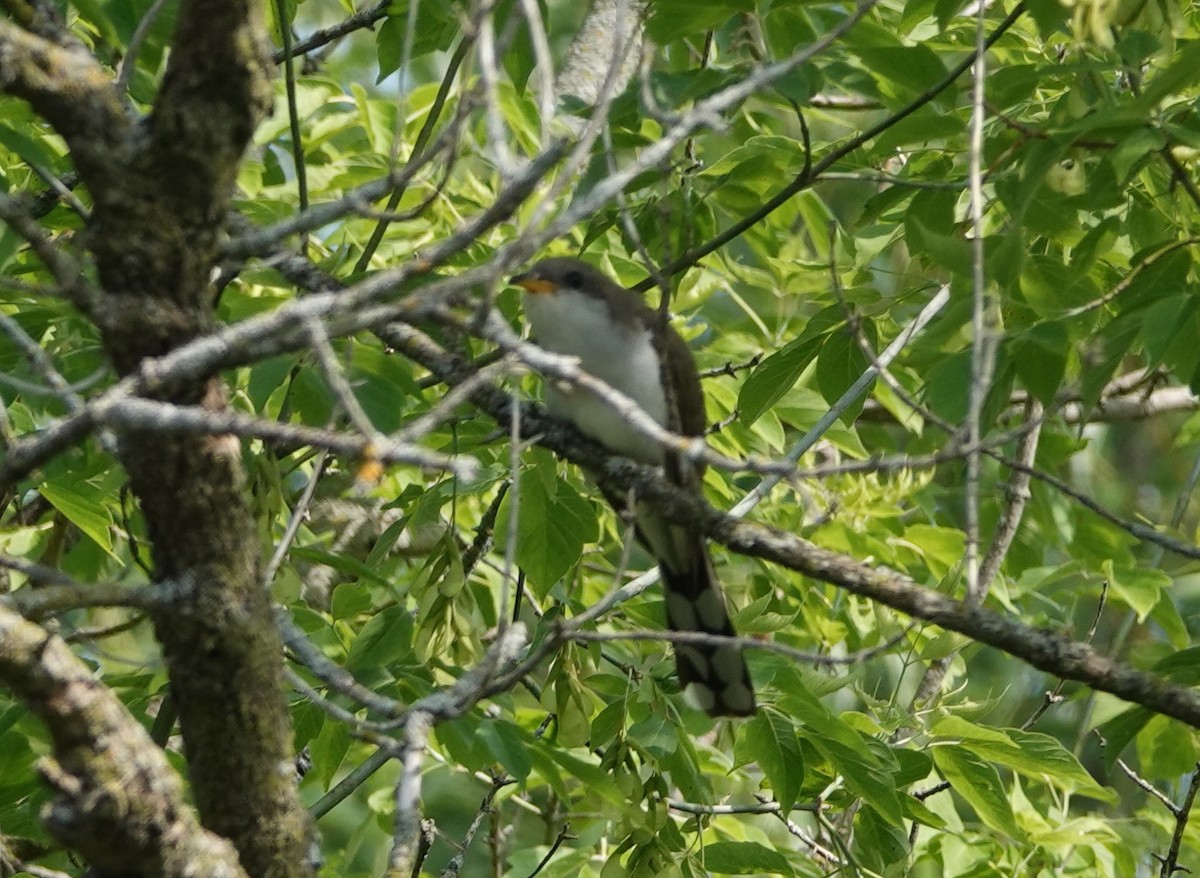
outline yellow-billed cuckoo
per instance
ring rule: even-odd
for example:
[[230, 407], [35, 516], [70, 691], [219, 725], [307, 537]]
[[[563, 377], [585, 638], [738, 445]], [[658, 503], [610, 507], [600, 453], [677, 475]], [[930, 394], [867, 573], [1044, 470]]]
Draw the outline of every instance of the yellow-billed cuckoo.
[[[702, 436], [706, 425], [703, 394], [692, 354], [683, 339], [635, 293], [618, 285], [597, 269], [574, 258], [551, 258], [539, 262], [511, 281], [524, 289], [524, 309], [538, 344], [553, 352], [578, 357], [582, 369], [633, 400], [659, 424], [689, 436]], [[665, 592], [669, 628], [678, 631], [734, 635], [723, 593], [715, 577], [705, 540], [696, 530], [669, 523], [635, 500], [634, 509], [637, 536], [658, 561]], [[665, 450], [661, 445], [632, 426], [610, 405], [586, 390], [548, 383], [545, 400], [550, 413], [569, 420], [584, 433], [618, 453], [663, 468], [672, 481], [691, 490], [699, 487], [699, 467]], [[674, 650], [679, 681], [698, 705], [713, 716], [745, 716], [755, 711], [754, 693], [741, 649], [730, 644], [677, 644]], [[617, 498], [608, 498], [619, 510], [625, 505]]]

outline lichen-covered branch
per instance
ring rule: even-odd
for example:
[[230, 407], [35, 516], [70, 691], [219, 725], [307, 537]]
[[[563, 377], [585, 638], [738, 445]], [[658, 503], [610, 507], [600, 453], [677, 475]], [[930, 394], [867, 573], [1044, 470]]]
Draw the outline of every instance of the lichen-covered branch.
[[641, 56], [643, 20], [646, 13], [646, 4], [641, 0], [595, 0], [568, 49], [564, 63], [555, 83], [555, 94], [560, 100], [568, 96], [576, 98], [588, 106], [595, 106], [615, 58], [617, 66], [615, 84], [611, 92], [619, 95], [636, 71]]
[[132, 129], [132, 120], [128, 118], [110, 78], [94, 58], [75, 42], [56, 42], [22, 29], [10, 21], [0, 20], [0, 90], [25, 100], [58, 131], [70, 145], [74, 162], [87, 183], [98, 181], [115, 172], [120, 165], [122, 148]]
[[0, 681], [46, 723], [54, 745], [53, 755], [42, 761], [41, 772], [56, 794], [42, 813], [48, 827], [59, 840], [84, 854], [101, 875], [144, 876], [148, 878], [179, 878], [201, 874], [215, 878], [246, 878], [232, 844], [203, 829], [185, 798], [182, 784], [161, 750], [155, 746], [139, 723], [61, 640], [6, 607], [0, 606]]
[[[0, 89], [25, 99], [64, 136], [94, 204], [83, 240], [94, 258], [103, 294], [93, 312], [106, 352], [122, 376], [136, 373], [142, 361], [168, 352], [213, 329], [209, 276], [217, 254], [216, 244], [246, 145], [270, 108], [272, 75], [265, 14], [258, 0], [187, 0], [180, 5], [167, 71], [149, 118], [141, 124], [126, 116], [114, 79], [89, 55], [0, 21]], [[161, 602], [151, 613], [167, 665], [188, 757], [193, 792], [203, 825], [232, 840], [248, 874], [277, 877], [310, 875], [311, 822], [298, 796], [291, 765], [292, 733], [283, 691], [282, 648], [259, 573], [258, 536], [247, 505], [239, 442], [229, 435], [175, 434], [128, 426], [118, 430], [120, 457], [144, 512], [157, 579], [194, 583], [186, 598]], [[220, 381], [202, 374], [155, 388], [151, 395], [168, 402], [219, 412], [227, 406]]]

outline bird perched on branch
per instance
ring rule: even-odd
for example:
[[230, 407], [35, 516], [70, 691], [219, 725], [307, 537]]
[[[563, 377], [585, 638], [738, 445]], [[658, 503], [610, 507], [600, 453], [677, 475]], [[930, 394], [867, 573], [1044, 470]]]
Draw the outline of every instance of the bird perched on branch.
[[[510, 281], [524, 289], [524, 310], [539, 345], [553, 352], [578, 357], [582, 369], [633, 400], [660, 425], [688, 436], [702, 436], [706, 425], [703, 394], [693, 356], [683, 339], [639, 297], [587, 263], [573, 258], [544, 259]], [[734, 635], [722, 589], [716, 579], [704, 537], [693, 529], [670, 523], [635, 499], [632, 508], [638, 538], [658, 562], [665, 591], [668, 622], [672, 631]], [[695, 491], [700, 485], [700, 468], [691, 461], [669, 452], [596, 394], [581, 388], [549, 383], [545, 398], [550, 414], [570, 420], [582, 432], [621, 455], [663, 468], [671, 482]], [[729, 644], [679, 643], [675, 647], [677, 675], [691, 699], [712, 716], [746, 716], [756, 710], [753, 690], [741, 648]], [[610, 495], [609, 500], [620, 512], [627, 504]]]

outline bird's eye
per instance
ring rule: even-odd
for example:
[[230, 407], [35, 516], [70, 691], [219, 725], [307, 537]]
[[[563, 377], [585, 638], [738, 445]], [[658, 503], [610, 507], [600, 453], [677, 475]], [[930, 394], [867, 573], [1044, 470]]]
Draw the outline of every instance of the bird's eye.
[[584, 282], [582, 273], [576, 270], [568, 271], [564, 276], [564, 286], [577, 289], [582, 287]]

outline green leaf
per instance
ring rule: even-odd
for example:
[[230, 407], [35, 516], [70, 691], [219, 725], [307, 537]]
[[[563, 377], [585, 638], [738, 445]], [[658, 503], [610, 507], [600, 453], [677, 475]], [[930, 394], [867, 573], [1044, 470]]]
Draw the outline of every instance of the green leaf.
[[[573, 778], [583, 783], [588, 791], [589, 795], [596, 795], [605, 800], [610, 806], [623, 810], [629, 806], [628, 796], [617, 785], [616, 781], [611, 773], [590, 761], [586, 761], [560, 747], [551, 747], [542, 742], [536, 742], [530, 751], [540, 766], [543, 759], [548, 763], [559, 766]], [[543, 777], [547, 776], [547, 772], [540, 769]]]
[[[762, 28], [768, 47], [777, 58], [785, 57], [795, 51], [796, 47], [813, 41], [821, 34], [814, 25], [813, 16], [809, 14], [812, 6], [790, 0], [790, 2], [777, 2], [769, 4], [762, 4], [758, 7], [764, 15]], [[807, 65], [815, 68], [819, 65]]]
[[925, 388], [925, 403], [940, 417], [952, 423], [959, 423], [966, 417], [969, 401], [971, 353], [970, 349], [957, 352], [936, 362], [932, 368], [927, 371], [928, 378]]
[[1192, 686], [1200, 685], [1200, 646], [1173, 652], [1155, 663], [1152, 668], [1154, 672], [1162, 674], [1177, 683]]
[[1191, 642], [1190, 632], [1185, 621], [1168, 593], [1164, 592], [1162, 596], [1151, 611], [1150, 618], [1162, 628], [1172, 646], [1180, 651], [1186, 648]]
[[1200, 43], [1190, 42], [1172, 55], [1170, 65], [1164, 70], [1146, 78], [1143, 89], [1135, 100], [1135, 105], [1145, 111], [1153, 111], [1162, 100], [1171, 95], [1182, 95], [1187, 88], [1200, 80]]
[[944, 30], [948, 24], [967, 4], [966, 0], [935, 0], [934, 8], [939, 29]]
[[495, 760], [517, 779], [523, 781], [527, 778], [532, 768], [532, 761], [529, 751], [530, 742], [525, 739], [523, 732], [509, 722], [486, 720], [480, 724], [477, 733], [479, 737], [488, 748]]
[[866, 69], [875, 76], [879, 90], [889, 104], [895, 106], [908, 103], [913, 97], [925, 91], [943, 79], [947, 73], [945, 65], [936, 53], [927, 46], [918, 44], [908, 46], [852, 47], [853, 54], [857, 55]]
[[1116, 217], [1109, 216], [1090, 229], [1075, 247], [1072, 256], [1071, 263], [1077, 272], [1091, 272], [1098, 262], [1110, 253], [1120, 234], [1121, 225]]
[[380, 668], [391, 664], [412, 651], [413, 622], [411, 612], [405, 606], [397, 605], [382, 610], [374, 615], [361, 630], [348, 651], [345, 663], [346, 668], [351, 671], [361, 668]]
[[942, 234], [926, 227], [918, 219], [914, 219], [906, 225], [909, 230], [909, 243], [913, 253], [926, 258], [934, 265], [942, 267], [962, 277], [969, 277], [973, 268], [975, 256], [972, 244], [960, 235]]
[[845, 316], [840, 306], [830, 306], [816, 313], [805, 325], [803, 332], [783, 348], [765, 359], [757, 366], [743, 385], [738, 400], [739, 417], [746, 426], [750, 426], [789, 392], [811, 361], [815, 358], [826, 335], [845, 324]]
[[1125, 566], [1117, 567], [1110, 561], [1106, 560], [1102, 566], [1103, 575], [1116, 595], [1129, 607], [1135, 611], [1139, 622], [1143, 622], [1161, 599], [1164, 591], [1171, 586], [1172, 580], [1168, 575], [1158, 570]]
[[906, 528], [903, 535], [905, 542], [912, 543], [915, 549], [921, 553], [933, 575], [940, 580], [953, 570], [958, 569], [962, 562], [965, 545], [965, 536], [961, 530], [917, 523]]
[[854, 822], [853, 848], [859, 863], [877, 874], [887, 874], [888, 866], [904, 861], [909, 849], [907, 833], [903, 824], [887, 821], [873, 808], [868, 806], [861, 809]]
[[757, 762], [771, 786], [775, 799], [779, 803], [783, 813], [788, 813], [797, 800], [804, 776], [804, 762], [795, 727], [788, 717], [771, 708], [763, 707], [755, 716], [741, 727], [735, 750], [735, 758], [740, 763]]
[[[870, 363], [859, 342], [849, 328], [829, 333], [826, 337], [816, 361], [815, 377], [817, 386], [825, 400], [832, 405], [862, 376]], [[877, 349], [877, 340], [874, 322], [863, 319], [860, 323], [860, 332], [871, 350]], [[842, 418], [845, 423], [853, 423], [866, 400], [866, 391], [846, 411]]]
[[592, 719], [591, 726], [590, 742], [597, 748], [606, 748], [623, 731], [626, 717], [626, 703], [622, 700], [613, 700]]
[[796, 170], [803, 166], [803, 154], [799, 151], [800, 144], [791, 138], [774, 135], [764, 135], [751, 138], [744, 143], [736, 147], [699, 173], [701, 177], [720, 180], [736, 176], [740, 178], [761, 175], [764, 182], [769, 182], [772, 178], [777, 181], [780, 170], [786, 172], [788, 164], [772, 173], [771, 168], [779, 162], [795, 162]]
[[[528, 27], [520, 27], [516, 31], [513, 41], [501, 57], [501, 61], [507, 74], [519, 95], [524, 95], [529, 77], [536, 65], [533, 43]], [[510, 0], [504, 0], [497, 5], [495, 14], [498, 26], [503, 27], [513, 15], [516, 4]]]
[[111, 556], [115, 558], [110, 530], [113, 525], [112, 515], [103, 502], [105, 495], [91, 483], [84, 481], [76, 481], [70, 484], [46, 481], [38, 488], [42, 496], [69, 521]]
[[1136, 750], [1138, 755], [1139, 773], [1149, 779], [1162, 780], [1175, 779], [1193, 772], [1196, 767], [1198, 753], [1195, 737], [1195, 731], [1168, 717], [1157, 715], [1151, 718], [1136, 739]]
[[103, 40], [111, 46], [116, 47], [122, 46], [124, 42], [116, 30], [105, 8], [107, 4], [99, 2], [99, 0], [83, 0], [72, 4], [82, 20], [87, 22]]
[[675, 752], [678, 744], [677, 728], [673, 721], [663, 713], [654, 713], [632, 724], [629, 728], [627, 734], [628, 739], [658, 758], [663, 759]]
[[1098, 334], [1096, 343], [1099, 348], [1088, 369], [1083, 373], [1080, 406], [1083, 413], [1089, 415], [1122, 359], [1126, 356], [1138, 332], [1140, 325], [1140, 314], [1135, 312], [1120, 315], [1103, 328]]
[[310, 562], [327, 566], [347, 575], [381, 585], [389, 585], [388, 579], [380, 574], [378, 570], [346, 554], [329, 552], [312, 546], [300, 546], [292, 550], [293, 556]]
[[1161, 130], [1140, 128], [1121, 140], [1110, 153], [1108, 158], [1112, 165], [1118, 183], [1124, 185], [1135, 171], [1139, 169], [1146, 159], [1163, 148], [1167, 142], [1165, 134]]
[[1046, 406], [1052, 406], [1065, 374], [1069, 344], [1066, 327], [1062, 322], [1040, 323], [1021, 334], [1010, 338], [1011, 359], [1018, 376], [1026, 388]]
[[703, 863], [705, 869], [720, 874], [755, 875], [771, 874], [776, 875], [791, 875], [795, 873], [786, 857], [774, 849], [755, 842], [722, 841], [706, 845], [703, 849]]
[[[1028, 777], [1046, 780], [1063, 789], [1113, 805], [1117, 804], [1118, 797], [1114, 790], [1100, 785], [1074, 755], [1064, 747], [1060, 741], [1046, 734], [1016, 729], [1004, 729], [1004, 733], [1011, 739], [1015, 751], [1004, 746], [1002, 751], [996, 751], [996, 759]], [[980, 755], [986, 756], [993, 751], [985, 747], [979, 751]]]
[[28, 738], [18, 731], [8, 730], [0, 733], [0, 791], [12, 790], [34, 782], [37, 776], [34, 768], [35, 758]]
[[956, 745], [944, 745], [931, 748], [935, 764], [947, 782], [974, 810], [985, 825], [1007, 834], [1015, 840], [1023, 839], [1023, 835], [1016, 823], [1000, 777], [995, 768], [974, 754], [969, 747]]
[[60, 156], [50, 143], [27, 136], [16, 128], [6, 125], [0, 127], [0, 145], [11, 150], [32, 165], [37, 165], [46, 170], [52, 170], [57, 166]]
[[421, 390], [413, 379], [409, 361], [402, 357], [391, 356], [378, 349], [361, 346], [354, 353], [351, 376], [354, 394], [374, 426], [384, 433], [391, 433], [401, 428], [406, 420], [405, 406], [422, 398]]
[[1059, 167], [1061, 163], [1070, 153], [1071, 145], [1066, 139], [1049, 139], [1032, 144], [1028, 150], [1023, 151], [1017, 175], [997, 183], [996, 191], [1014, 216], [1023, 219], [1027, 213], [1037, 213], [1029, 209], [1035, 198], [1045, 187], [1047, 175]]
[[700, 764], [699, 755], [690, 731], [686, 726], [672, 721], [670, 725], [674, 732], [676, 740], [670, 752], [658, 758], [659, 762], [670, 775], [670, 781], [687, 801], [698, 802], [714, 801], [713, 778], [708, 770], [708, 764]]
[[[703, 67], [674, 72], [654, 72], [651, 77], [651, 84], [655, 93], [666, 105], [677, 106], [712, 94], [739, 81], [743, 72], [736, 69], [715, 69], [708, 67]], [[788, 143], [790, 151], [795, 152], [796, 143], [785, 138], [770, 138]], [[764, 138], [753, 138], [751, 142], [768, 139]]]
[[980, 726], [960, 717], [950, 716], [941, 719], [930, 729], [938, 738], [954, 740], [980, 758], [1001, 764], [1030, 778], [1050, 782], [1069, 792], [1077, 792], [1110, 804], [1116, 804], [1116, 794], [1096, 782], [1073, 754], [1066, 750], [1059, 741], [1045, 734], [1015, 729], [999, 729]]
[[1187, 323], [1187, 318], [1195, 311], [1195, 301], [1192, 295], [1166, 296], [1150, 304], [1144, 311], [1142, 335], [1144, 339], [1146, 352], [1152, 366], [1161, 362], [1171, 344]]
[[[544, 594], [580, 559], [584, 545], [597, 537], [597, 521], [593, 503], [585, 500], [570, 484], [555, 476], [553, 461], [545, 457], [537, 465], [525, 469], [520, 476], [517, 504], [518, 521], [516, 559], [532, 585]], [[497, 519], [496, 534], [507, 534], [513, 510], [513, 491], [506, 496]]]
[[1102, 724], [1097, 730], [1101, 737], [1106, 742], [1102, 752], [1102, 758], [1106, 768], [1111, 771], [1125, 748], [1155, 715], [1151, 710], [1140, 707], [1133, 707]]
[[494, 763], [494, 756], [478, 733], [479, 718], [475, 715], [468, 715], [457, 719], [437, 724], [433, 731], [438, 743], [454, 763], [472, 772], [483, 771], [490, 768]]
[[[418, 0], [394, 0], [388, 10], [388, 16], [379, 27], [376, 33], [379, 66], [376, 82], [381, 82], [389, 75], [399, 69], [402, 62], [407, 29], [409, 4]], [[422, 4], [419, 11], [418, 24], [414, 33], [411, 58], [414, 59], [431, 52], [448, 48], [458, 30], [456, 21], [450, 12], [451, 7], [434, 4]]]
[[294, 745], [298, 750], [304, 747], [314, 738], [318, 735], [324, 724], [325, 715], [322, 710], [312, 703], [302, 702], [292, 707]]
[[364, 587], [358, 582], [347, 582], [336, 585], [333, 592], [330, 608], [331, 615], [335, 620], [352, 618], [362, 613], [369, 612], [375, 605], [370, 589]]
[[647, 35], [660, 44], [670, 43], [688, 36], [717, 28], [738, 12], [752, 12], [756, 5], [750, 0], [655, 0], [646, 28]]
[[325, 423], [332, 417], [334, 399], [328, 387], [321, 378], [318, 369], [301, 369], [294, 376], [290, 387], [291, 391], [290, 400], [298, 416], [306, 423]]
[[326, 717], [320, 733], [309, 741], [309, 747], [314, 769], [324, 789], [328, 790], [349, 749], [351, 741], [347, 725], [330, 717]]
[[1101, 298], [1100, 290], [1087, 274], [1079, 270], [1077, 266], [1065, 264], [1057, 259], [1047, 257], [1029, 256], [1024, 261], [1019, 283], [1021, 293], [1025, 301], [1040, 314], [1057, 317], [1070, 308], [1089, 305]]
[[1038, 26], [1040, 34], [1043, 38], [1047, 38], [1066, 27], [1070, 10], [1057, 0], [1028, 0], [1027, 5], [1032, 19]]
[[[714, 190], [709, 197], [730, 210], [755, 209], [777, 189], [781, 176], [792, 177], [804, 167], [805, 159], [802, 144], [790, 138], [778, 136], [755, 137], [735, 148], [699, 175], [703, 179], [713, 181]], [[824, 225], [815, 237], [824, 238], [827, 233]], [[812, 193], [804, 193], [797, 198], [803, 200]]]
[[832, 715], [814, 700], [810, 703], [818, 707], [802, 711], [803, 727], [809, 732], [803, 738], [826, 758], [837, 772], [843, 776], [849, 788], [868, 802], [889, 821], [899, 823], [903, 816], [897, 789], [892, 776], [897, 766], [887, 764], [868, 744], [860, 733], [839, 718]]
[[743, 424], [750, 427], [764, 413], [777, 403], [793, 386], [821, 348], [823, 340], [818, 337], [798, 339], [765, 359], [754, 370], [742, 386], [738, 401], [739, 416]]
[[925, 106], [891, 126], [876, 139], [873, 150], [875, 154], [884, 156], [893, 155], [896, 151], [917, 145], [942, 143], [961, 136], [965, 130], [964, 122], [957, 116]]

